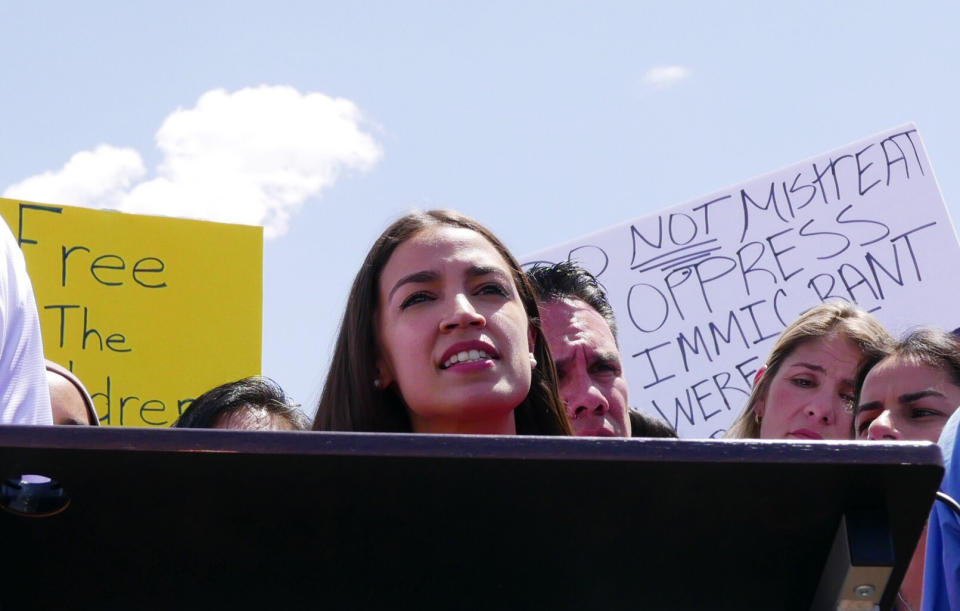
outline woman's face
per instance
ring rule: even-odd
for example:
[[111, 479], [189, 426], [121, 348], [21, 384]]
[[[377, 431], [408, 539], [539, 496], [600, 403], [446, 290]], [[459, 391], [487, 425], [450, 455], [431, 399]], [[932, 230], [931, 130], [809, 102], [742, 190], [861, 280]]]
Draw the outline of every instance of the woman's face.
[[424, 229], [396, 248], [380, 275], [377, 320], [379, 384], [384, 388], [395, 383], [409, 411], [415, 432], [498, 432], [477, 430], [473, 423], [507, 418], [513, 428], [512, 410], [524, 400], [531, 386], [532, 368], [530, 356], [535, 340], [508, 264], [490, 242], [472, 230], [441, 225]]
[[840, 335], [832, 333], [826, 336], [808, 341], [795, 348], [785, 359], [769, 384], [766, 395], [757, 402], [756, 411], [761, 418], [760, 437], [767, 439], [850, 439], [855, 378], [862, 354], [855, 345]]
[[872, 368], [866, 377], [862, 386], [855, 424], [858, 439], [930, 441], [936, 443], [947, 420], [960, 403], [960, 387], [954, 385], [946, 371], [920, 363], [914, 359], [896, 356], [885, 359]]

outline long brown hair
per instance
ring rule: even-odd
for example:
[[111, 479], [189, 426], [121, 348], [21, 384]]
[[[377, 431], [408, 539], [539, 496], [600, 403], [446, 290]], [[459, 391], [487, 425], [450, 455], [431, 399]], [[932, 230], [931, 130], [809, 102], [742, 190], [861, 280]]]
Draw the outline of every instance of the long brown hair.
[[860, 367], [874, 363], [885, 355], [892, 340], [891, 336], [875, 318], [857, 305], [838, 301], [820, 304], [803, 313], [783, 331], [777, 340], [766, 362], [766, 369], [757, 381], [743, 411], [725, 435], [729, 438], [760, 438], [760, 420], [756, 411], [756, 406], [759, 400], [766, 397], [771, 381], [776, 375], [783, 361], [796, 349], [804, 343], [823, 337], [835, 332], [855, 345], [862, 353]]
[[559, 393], [555, 368], [541, 329], [538, 308], [530, 285], [518, 262], [494, 234], [471, 218], [451, 210], [432, 210], [427, 212], [415, 211], [403, 216], [386, 229], [373, 245], [354, 280], [347, 302], [329, 371], [322, 391], [313, 425], [314, 430], [384, 432], [412, 432], [412, 425], [403, 399], [394, 388], [379, 389], [374, 387], [378, 349], [375, 325], [380, 276], [395, 248], [426, 228], [444, 225], [472, 230], [486, 238], [509, 265], [522, 303], [535, 336], [534, 354], [538, 365], [533, 369], [530, 392], [513, 412], [517, 433], [531, 435], [570, 435], [571, 431]]

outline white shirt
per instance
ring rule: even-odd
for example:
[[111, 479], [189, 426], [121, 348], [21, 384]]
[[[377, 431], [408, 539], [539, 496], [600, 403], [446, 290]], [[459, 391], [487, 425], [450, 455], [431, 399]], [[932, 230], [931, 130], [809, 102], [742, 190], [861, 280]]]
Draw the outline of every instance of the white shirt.
[[0, 424], [52, 424], [52, 412], [46, 375], [38, 311], [31, 283], [27, 272], [23, 255], [6, 223], [0, 219]]

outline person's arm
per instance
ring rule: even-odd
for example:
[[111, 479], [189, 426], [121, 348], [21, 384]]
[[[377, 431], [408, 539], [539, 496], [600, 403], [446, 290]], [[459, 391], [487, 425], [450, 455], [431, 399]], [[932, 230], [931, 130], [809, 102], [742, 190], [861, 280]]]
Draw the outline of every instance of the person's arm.
[[[922, 609], [926, 611], [943, 611], [960, 609], [960, 517], [947, 504], [936, 500], [928, 525]], [[941, 434], [939, 442], [944, 458], [945, 473], [940, 490], [960, 502], [960, 447], [957, 443], [960, 432], [960, 410], [956, 410], [948, 421]]]
[[52, 424], [52, 413], [46, 377], [40, 326], [36, 302], [22, 253], [5, 222], [0, 222], [0, 307], [0, 424]]

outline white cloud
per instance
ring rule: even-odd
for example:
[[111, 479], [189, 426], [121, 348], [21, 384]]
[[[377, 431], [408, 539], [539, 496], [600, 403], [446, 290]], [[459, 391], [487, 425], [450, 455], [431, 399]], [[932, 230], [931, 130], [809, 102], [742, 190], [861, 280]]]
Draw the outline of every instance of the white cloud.
[[652, 68], [645, 73], [642, 79], [643, 83], [649, 87], [655, 89], [666, 89], [688, 78], [691, 74], [691, 70], [683, 66], [673, 65], [671, 66], [660, 66]]
[[219, 89], [204, 93], [193, 108], [176, 110], [165, 119], [156, 134], [156, 143], [163, 156], [152, 177], [145, 179], [144, 165], [137, 151], [104, 145], [75, 154], [62, 169], [33, 176], [7, 189], [3, 196], [142, 213], [264, 225], [267, 238], [284, 234], [291, 216], [311, 197], [316, 197], [333, 184], [344, 170], [366, 171], [373, 167], [383, 154], [376, 140], [362, 129], [363, 117], [353, 102], [316, 93], [303, 93], [286, 86], [260, 86], [230, 93]]
[[127, 190], [147, 173], [139, 152], [129, 148], [120, 148], [102, 144], [91, 151], [82, 151], [74, 154], [61, 169], [32, 176], [7, 188], [3, 193], [3, 197], [18, 198], [45, 202], [107, 208], [119, 208]]

